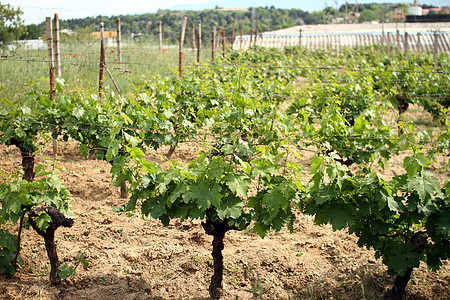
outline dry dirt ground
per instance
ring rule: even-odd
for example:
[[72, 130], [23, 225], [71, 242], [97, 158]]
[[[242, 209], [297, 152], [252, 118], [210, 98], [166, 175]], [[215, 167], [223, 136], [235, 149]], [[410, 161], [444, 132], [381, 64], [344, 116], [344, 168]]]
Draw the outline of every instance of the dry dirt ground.
[[[123, 204], [127, 200], [119, 199], [119, 190], [110, 184], [110, 164], [95, 160], [84, 160], [78, 153], [76, 142], [61, 143], [56, 164], [61, 168], [60, 177], [70, 192], [74, 222], [73, 228], [59, 228], [56, 233], [59, 258], [64, 264], [77, 265], [77, 254], [82, 253], [91, 263], [87, 269], [79, 265], [73, 280], [68, 280], [59, 286], [52, 286], [49, 282], [49, 265], [42, 238], [30, 229], [24, 231], [21, 255], [24, 262], [23, 268], [12, 278], [0, 277], [0, 299], [208, 299], [208, 288], [212, 269], [211, 246], [212, 238], [204, 233], [199, 221], [183, 223], [172, 221], [169, 227], [163, 227], [159, 221], [114, 213], [112, 208]], [[292, 234], [285, 230], [278, 233], [271, 233], [264, 240], [250, 231], [228, 232], [225, 237], [224, 262], [224, 299], [379, 299], [393, 283], [393, 277], [387, 275], [386, 268], [371, 250], [359, 248], [356, 243], [356, 237], [344, 231], [333, 232], [330, 226], [316, 226], [312, 217], [299, 215]], [[450, 262], [445, 260], [439, 273], [429, 272], [424, 264], [415, 270], [407, 289], [409, 299], [450, 299]], [[0, 168], [7, 171], [20, 166], [20, 154], [13, 148], [2, 147], [1, 152]], [[188, 144], [177, 148], [173, 158], [189, 160], [197, 150], [196, 145]], [[443, 159], [433, 170], [441, 181], [449, 178], [448, 160]], [[150, 155], [156, 160], [164, 154], [167, 148]], [[396, 169], [395, 160], [390, 172], [396, 173]]]

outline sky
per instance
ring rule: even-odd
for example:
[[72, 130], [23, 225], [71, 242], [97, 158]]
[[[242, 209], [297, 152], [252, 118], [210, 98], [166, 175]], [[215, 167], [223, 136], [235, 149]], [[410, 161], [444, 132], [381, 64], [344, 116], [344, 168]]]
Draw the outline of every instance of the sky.
[[[26, 24], [37, 24], [45, 21], [45, 17], [53, 17], [55, 13], [58, 13], [60, 19], [70, 19], [101, 15], [106, 16], [113, 16], [129, 14], [138, 14], [155, 12], [159, 9], [181, 10], [186, 9], [198, 10], [205, 9], [211, 9], [217, 6], [226, 7], [243, 7], [274, 6], [277, 8], [297, 8], [307, 11], [322, 10], [326, 5], [336, 7], [336, 0], [320, 0], [316, 1], [306, 0], [280, 0], [276, 1], [262, 0], [258, 1], [254, 0], [161, 0], [157, 1], [139, 0], [29, 0], [14, 0], [6, 1], [0, 0], [1, 4], [10, 4], [14, 7], [20, 7], [23, 12], [22, 18]], [[385, 0], [381, 1], [373, 0], [359, 0], [358, 3], [413, 3], [413, 0]], [[450, 0], [424, 0], [418, 2], [421, 4], [430, 4], [438, 6], [450, 5]], [[337, 0], [338, 6], [345, 4], [345, 0]], [[348, 0], [348, 4], [355, 4], [357, 0]]]

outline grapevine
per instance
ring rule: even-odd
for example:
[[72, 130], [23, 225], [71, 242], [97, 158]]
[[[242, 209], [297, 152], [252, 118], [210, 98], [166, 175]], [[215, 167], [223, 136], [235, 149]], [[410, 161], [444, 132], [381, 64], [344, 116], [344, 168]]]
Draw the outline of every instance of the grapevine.
[[[183, 79], [153, 76], [131, 94], [121, 97], [111, 92], [100, 100], [89, 93], [64, 93], [62, 83], [57, 97], [51, 101], [46, 95], [35, 95], [35, 100], [17, 107], [5, 102], [0, 111], [0, 132], [2, 144], [18, 146], [23, 158], [23, 181], [18, 174], [4, 175], [1, 184], [1, 224], [23, 222], [30, 225], [42, 236], [51, 236], [59, 225], [71, 226], [71, 222], [49, 207], [55, 207], [68, 216], [68, 193], [55, 174], [34, 166], [34, 156], [39, 150], [40, 139], [47, 141], [52, 137], [78, 141], [80, 152], [86, 157], [93, 156], [111, 163], [112, 182], [117, 186], [127, 185], [131, 196], [119, 212], [139, 210], [142, 215], [158, 219], [167, 227], [173, 219], [200, 220], [205, 233], [213, 236], [212, 253], [214, 270], [209, 289], [212, 299], [223, 296], [223, 254], [225, 234], [231, 230], [252, 230], [262, 237], [286, 227], [292, 231], [296, 212], [313, 215], [318, 224], [330, 223], [335, 230], [346, 228], [357, 236], [360, 247], [373, 248], [396, 280], [386, 297], [403, 298], [412, 273], [421, 261], [436, 271], [448, 256], [449, 242], [448, 221], [450, 184], [442, 184], [426, 169], [438, 155], [448, 155], [448, 75], [431, 72], [428, 58], [415, 57], [406, 63], [401, 56], [391, 59], [376, 47], [361, 53], [345, 52], [326, 58], [324, 49], [307, 56], [305, 51], [294, 47], [282, 51], [256, 48], [251, 51], [236, 51], [210, 65], [194, 65], [185, 70]], [[397, 128], [397, 121], [385, 117], [397, 109], [401, 116], [411, 104], [420, 105], [432, 112], [438, 129], [418, 130], [416, 125], [403, 118]], [[0, 272], [13, 275], [21, 263], [16, 236], [2, 228]], [[193, 160], [185, 163], [171, 159], [175, 146], [194, 138], [202, 147]], [[403, 163], [404, 173], [386, 179], [378, 173], [388, 167], [392, 157], [409, 152]], [[299, 180], [304, 173], [299, 163], [299, 149], [311, 149], [316, 153], [310, 163], [310, 183]], [[145, 153], [163, 146], [171, 147], [165, 165], [149, 160]], [[57, 256], [53, 255], [50, 278], [52, 283], [59, 283]], [[294, 84], [298, 76], [306, 76], [309, 82], [300, 88]], [[438, 101], [429, 95], [444, 94]], [[330, 70], [321, 67], [325, 62]]]

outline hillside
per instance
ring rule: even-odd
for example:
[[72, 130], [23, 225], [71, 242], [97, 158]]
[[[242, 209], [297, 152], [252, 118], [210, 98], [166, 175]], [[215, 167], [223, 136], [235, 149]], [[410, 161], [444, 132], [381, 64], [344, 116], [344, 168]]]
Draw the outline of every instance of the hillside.
[[[376, 20], [393, 20], [392, 17], [400, 11], [406, 11], [408, 5], [390, 5], [388, 11], [384, 5], [370, 4], [361, 4], [356, 7], [342, 5], [338, 10], [328, 7], [320, 11], [308, 12], [301, 9], [282, 9], [272, 6], [247, 8], [231, 7], [219, 7], [215, 9], [199, 10], [160, 10], [155, 13], [144, 13], [146, 14], [89, 17], [80, 19], [61, 20], [60, 28], [80, 32], [87, 32], [98, 31], [100, 22], [104, 22], [106, 30], [115, 30], [117, 17], [121, 19], [123, 36], [140, 33], [145, 37], [154, 37], [158, 35], [158, 25], [161, 20], [163, 27], [163, 34], [165, 38], [176, 38], [181, 30], [181, 24], [184, 16], [188, 16], [188, 27], [192, 24], [202, 23], [202, 31], [211, 32], [214, 24], [225, 30], [227, 35], [231, 35], [234, 20], [236, 22], [235, 29], [238, 33], [242, 28], [245, 35], [249, 34], [253, 28], [258, 28], [258, 32], [275, 31], [302, 25], [331, 24], [348, 22], [357, 23], [368, 22]], [[45, 31], [45, 23], [26, 25], [27, 33], [21, 35], [21, 39], [35, 39], [41, 36]], [[355, 19], [356, 13], [360, 17]]]

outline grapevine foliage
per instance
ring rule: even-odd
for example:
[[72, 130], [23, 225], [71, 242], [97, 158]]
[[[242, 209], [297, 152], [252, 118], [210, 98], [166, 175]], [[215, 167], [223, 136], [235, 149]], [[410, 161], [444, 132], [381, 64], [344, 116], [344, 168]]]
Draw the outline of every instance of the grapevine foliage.
[[[324, 49], [306, 55], [305, 49], [267, 50], [257, 47], [250, 52], [234, 52], [210, 65], [195, 65], [184, 71], [184, 79], [152, 77], [132, 95], [123, 98], [111, 93], [101, 100], [87, 93], [69, 94], [60, 93], [53, 102], [44, 95], [34, 95], [35, 100], [18, 107], [6, 102], [0, 110], [0, 136], [3, 144], [17, 146], [30, 157], [39, 149], [38, 137], [72, 139], [80, 142], [80, 152], [110, 162], [113, 182], [117, 187], [127, 182], [131, 193], [129, 201], [121, 210], [140, 210], [142, 214], [160, 220], [167, 226], [171, 219], [201, 219], [206, 233], [214, 236], [214, 263], [222, 264], [223, 237], [226, 231], [251, 228], [263, 238], [270, 230], [279, 231], [286, 225], [292, 231], [296, 209], [315, 216], [317, 224], [330, 223], [335, 230], [346, 228], [357, 236], [359, 245], [372, 248], [388, 267], [390, 273], [408, 281], [412, 271], [422, 261], [435, 271], [449, 255], [449, 182], [442, 186], [426, 168], [437, 156], [448, 154], [449, 130], [447, 115], [449, 82], [447, 74], [432, 72], [429, 58], [414, 55], [407, 63], [402, 57], [388, 56], [381, 49], [373, 48], [337, 53], [331, 58]], [[55, 174], [37, 171], [35, 183], [5, 176], [1, 183], [1, 226], [9, 221], [16, 223], [33, 207], [46, 203], [68, 212], [68, 195]], [[192, 142], [201, 143], [201, 148], [194, 159], [184, 164], [176, 160], [164, 162], [164, 166], [147, 159], [146, 150]], [[391, 117], [393, 108], [402, 114], [410, 104], [421, 105], [447, 127], [419, 131], [414, 123], [401, 118], [399, 124]], [[17, 237], [1, 228], [0, 272], [13, 274], [16, 268], [13, 264]], [[388, 180], [377, 172], [388, 167], [391, 158], [402, 152], [411, 153], [404, 159], [404, 173]], [[316, 152], [310, 163], [310, 184], [302, 182], [300, 148]], [[222, 274], [216, 268], [210, 293], [212, 297], [220, 296]], [[35, 220], [42, 231], [51, 222], [43, 210]], [[306, 85], [295, 84], [300, 75], [307, 78]], [[71, 270], [62, 268], [66, 277]]]
[[[53, 206], [62, 212], [66, 215], [70, 214], [69, 192], [62, 184], [57, 174], [52, 171], [46, 171], [43, 166], [38, 165], [36, 175], [38, 179], [32, 182], [27, 181], [19, 178], [21, 172], [17, 174], [2, 174], [0, 186], [0, 225], [4, 226], [7, 222], [18, 223], [21, 218], [25, 218], [25, 224], [29, 223], [27, 212], [30, 212], [32, 209], [41, 205]], [[1, 229], [0, 232], [1, 247], [0, 266], [1, 273], [12, 275], [16, 272], [17, 267], [22, 265], [22, 261], [19, 255], [17, 241], [18, 237], [5, 229]], [[51, 220], [50, 216], [44, 211], [38, 214], [34, 219], [34, 221], [40, 230], [45, 231], [48, 227]]]

